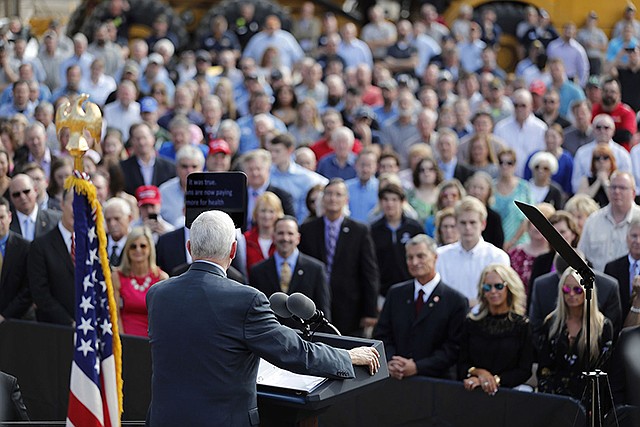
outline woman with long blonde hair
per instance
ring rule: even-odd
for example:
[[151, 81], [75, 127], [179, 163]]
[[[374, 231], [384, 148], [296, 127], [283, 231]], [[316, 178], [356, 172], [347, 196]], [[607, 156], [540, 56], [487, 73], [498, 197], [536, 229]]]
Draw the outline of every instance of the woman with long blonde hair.
[[[598, 309], [597, 292], [593, 292], [591, 302], [587, 305], [584, 288], [581, 284], [581, 277], [574, 268], [568, 268], [561, 276], [558, 286], [558, 296], [556, 309], [546, 317], [539, 340], [538, 386], [540, 391], [555, 394], [568, 395], [581, 400], [586, 383], [581, 373], [600, 367], [605, 360], [613, 340], [613, 325]], [[590, 315], [590, 338], [587, 342], [586, 330], [587, 326], [587, 309]], [[590, 351], [590, 360], [585, 360], [588, 347]]]
[[478, 388], [489, 394], [494, 394], [501, 387], [516, 387], [522, 384], [530, 377], [533, 360], [532, 336], [528, 320], [525, 316], [526, 308], [526, 296], [524, 286], [518, 275], [511, 267], [500, 264], [490, 264], [482, 271], [478, 285], [478, 307], [468, 315], [463, 326], [458, 371], [458, 376], [463, 382], [465, 389], [472, 390]]

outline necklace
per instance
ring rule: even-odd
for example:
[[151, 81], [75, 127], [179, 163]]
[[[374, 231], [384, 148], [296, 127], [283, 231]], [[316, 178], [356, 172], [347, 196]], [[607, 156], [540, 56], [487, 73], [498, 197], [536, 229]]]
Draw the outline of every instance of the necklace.
[[151, 284], [151, 280], [152, 280], [150, 276], [147, 276], [144, 280], [142, 284], [139, 284], [135, 277], [131, 277], [131, 283], [134, 289], [138, 291], [143, 292], [147, 290]]

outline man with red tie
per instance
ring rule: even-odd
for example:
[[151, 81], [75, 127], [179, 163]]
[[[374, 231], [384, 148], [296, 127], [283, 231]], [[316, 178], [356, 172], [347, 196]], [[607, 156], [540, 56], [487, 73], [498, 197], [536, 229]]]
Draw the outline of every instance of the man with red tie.
[[460, 337], [463, 323], [468, 309], [467, 299], [459, 292], [442, 283], [440, 277], [435, 268], [437, 256], [435, 240], [423, 234], [418, 234], [405, 244], [408, 271], [414, 279], [394, 285], [389, 290], [380, 317], [374, 332], [374, 338], [384, 341], [390, 376], [399, 380], [416, 375], [444, 378], [448, 377], [449, 368], [455, 364], [458, 358]]

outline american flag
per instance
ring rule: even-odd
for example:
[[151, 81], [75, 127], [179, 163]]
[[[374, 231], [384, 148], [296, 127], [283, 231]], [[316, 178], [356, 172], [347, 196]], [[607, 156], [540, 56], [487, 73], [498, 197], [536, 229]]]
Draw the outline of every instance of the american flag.
[[101, 208], [96, 196], [96, 189], [85, 174], [75, 171], [64, 186], [75, 190], [73, 205], [75, 238], [75, 257], [76, 325], [74, 337], [74, 356], [71, 372], [67, 426], [88, 427], [120, 426], [120, 417], [122, 405], [121, 350], [117, 326], [117, 318], [106, 249], [106, 239]]

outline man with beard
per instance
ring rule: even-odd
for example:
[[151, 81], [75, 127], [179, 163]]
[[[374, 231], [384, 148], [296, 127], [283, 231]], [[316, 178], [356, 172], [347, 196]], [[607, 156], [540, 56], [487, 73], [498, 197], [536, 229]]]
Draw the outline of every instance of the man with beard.
[[594, 105], [592, 112], [594, 117], [600, 114], [605, 113], [611, 116], [615, 124], [615, 132], [613, 140], [624, 147], [629, 152], [631, 148], [631, 140], [637, 129], [637, 123], [633, 109], [626, 104], [621, 102], [621, 91], [619, 82], [613, 78], [607, 78], [602, 85], [602, 103]]

